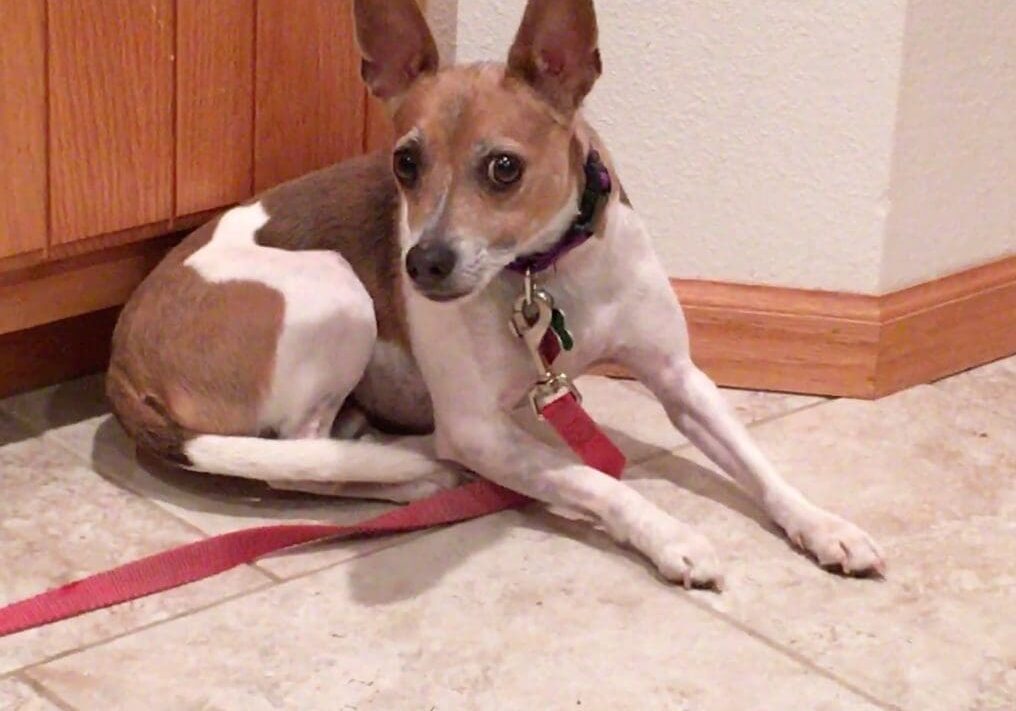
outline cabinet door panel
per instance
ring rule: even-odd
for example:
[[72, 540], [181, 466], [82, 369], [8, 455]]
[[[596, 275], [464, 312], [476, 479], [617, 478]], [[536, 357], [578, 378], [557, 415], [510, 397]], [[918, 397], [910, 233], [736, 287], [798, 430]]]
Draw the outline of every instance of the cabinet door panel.
[[365, 120], [365, 100], [359, 77], [359, 58], [353, 31], [351, 0], [260, 0], [257, 4], [256, 114], [255, 125], [255, 188], [260, 190], [362, 151]]
[[172, 216], [173, 144], [173, 0], [61, 0], [49, 2], [49, 40], [51, 228], [53, 244], [60, 244], [167, 219]]
[[251, 194], [253, 183], [254, 3], [249, 0], [177, 0], [177, 215], [185, 215], [241, 201]]
[[46, 191], [45, 15], [44, 0], [0, 0], [0, 197], [0, 259], [11, 256], [45, 249], [47, 236]]

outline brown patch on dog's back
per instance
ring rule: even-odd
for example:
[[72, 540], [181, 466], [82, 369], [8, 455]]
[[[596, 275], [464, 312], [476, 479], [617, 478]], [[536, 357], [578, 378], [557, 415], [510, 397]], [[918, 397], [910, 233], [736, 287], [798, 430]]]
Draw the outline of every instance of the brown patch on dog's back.
[[[257, 243], [291, 250], [326, 249], [337, 251], [347, 260], [373, 300], [379, 341], [402, 351], [411, 363], [413, 358], [404, 303], [401, 250], [397, 225], [399, 198], [391, 167], [391, 153], [381, 152], [349, 160], [280, 186], [264, 194], [262, 202], [271, 219], [257, 234]], [[356, 399], [374, 425], [381, 424], [386, 431], [415, 431], [419, 428], [413, 423], [395, 421], [405, 413], [374, 410], [380, 404], [369, 401], [358, 388]]]
[[255, 282], [209, 283], [182, 262], [210, 240], [218, 221], [213, 221], [193, 233], [172, 251], [135, 292], [122, 313], [115, 329], [107, 390], [114, 410], [124, 426], [142, 445], [165, 458], [179, 460], [179, 441], [194, 432], [229, 435], [256, 435], [258, 410], [271, 384], [277, 340], [283, 320], [284, 297], [269, 287]]
[[265, 193], [261, 201], [271, 219], [257, 234], [258, 244], [292, 250], [334, 249], [346, 259], [373, 299], [380, 340], [398, 343], [408, 351], [408, 329], [402, 300], [401, 255], [397, 231], [398, 194], [390, 166], [391, 156], [385, 151], [345, 161], [279, 186]]

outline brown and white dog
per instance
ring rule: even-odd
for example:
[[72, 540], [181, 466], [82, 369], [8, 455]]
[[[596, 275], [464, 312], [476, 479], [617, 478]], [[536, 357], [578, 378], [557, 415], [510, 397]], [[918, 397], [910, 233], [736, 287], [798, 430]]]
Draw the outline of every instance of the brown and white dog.
[[[263, 479], [277, 487], [407, 501], [459, 483], [459, 470], [434, 458], [459, 464], [499, 484], [555, 506], [580, 510], [603, 524], [613, 537], [638, 549], [669, 579], [697, 585], [718, 585], [721, 570], [709, 541], [626, 485], [574, 461], [571, 456], [542, 443], [515, 424], [509, 414], [532, 386], [535, 374], [527, 350], [506, 326], [523, 279], [504, 268], [516, 258], [552, 248], [576, 217], [587, 155], [596, 149], [613, 173], [605, 148], [580, 115], [579, 106], [601, 72], [593, 0], [530, 0], [507, 62], [438, 69], [437, 47], [414, 0], [356, 0], [355, 17], [366, 83], [389, 105], [398, 137], [394, 152], [353, 159], [278, 187], [196, 231], [169, 255], [132, 297], [116, 329], [107, 389], [117, 416], [142, 448], [196, 471]], [[576, 346], [558, 361], [566, 372], [579, 373], [600, 360], [627, 365], [661, 400], [675, 426], [736, 480], [795, 542], [824, 564], [857, 574], [884, 569], [880, 549], [864, 531], [811, 503], [778, 475], [721, 398], [716, 386], [691, 362], [685, 321], [645, 228], [617, 189], [597, 220], [596, 233], [539, 278], [568, 314]], [[364, 438], [329, 438], [336, 417], [351, 430], [362, 417], [405, 431], [435, 434], [386, 443]]]

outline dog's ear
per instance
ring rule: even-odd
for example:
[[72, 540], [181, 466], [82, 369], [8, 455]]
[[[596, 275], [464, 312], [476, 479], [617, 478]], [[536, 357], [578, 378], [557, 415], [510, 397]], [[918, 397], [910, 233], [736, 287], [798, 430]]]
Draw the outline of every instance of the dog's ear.
[[425, 19], [415, 0], [354, 0], [354, 15], [357, 41], [362, 55], [361, 75], [372, 93], [380, 99], [388, 100], [402, 95], [418, 77], [436, 72], [440, 63], [436, 44]]
[[508, 57], [508, 73], [531, 85], [543, 98], [559, 111], [568, 116], [575, 112], [602, 72], [602, 68], [598, 44], [598, 30], [593, 0], [529, 0], [519, 29]]

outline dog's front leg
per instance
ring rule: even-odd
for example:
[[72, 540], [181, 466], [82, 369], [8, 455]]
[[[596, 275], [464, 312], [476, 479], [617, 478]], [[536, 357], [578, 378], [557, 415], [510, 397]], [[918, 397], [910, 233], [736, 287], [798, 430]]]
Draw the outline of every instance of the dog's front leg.
[[595, 469], [573, 461], [564, 453], [546, 445], [519, 428], [503, 414], [489, 416], [459, 417], [438, 429], [438, 452], [441, 457], [455, 460], [500, 485], [546, 503], [582, 511], [600, 521], [616, 541], [630, 544], [650, 559], [667, 579], [691, 586], [720, 587], [722, 583], [717, 560], [711, 544], [700, 534], [671, 516], [628, 486]]
[[619, 357], [654, 393], [664, 406], [672, 422], [711, 459], [735, 479], [764, 509], [796, 545], [810, 552], [824, 566], [838, 566], [846, 573], [861, 574], [871, 571], [884, 572], [883, 554], [871, 537], [851, 523], [811, 503], [779, 474], [753, 441], [745, 427], [739, 422], [715, 385], [690, 359], [685, 319], [669, 285], [661, 271], [639, 303], [636, 312], [623, 321], [626, 325]]

